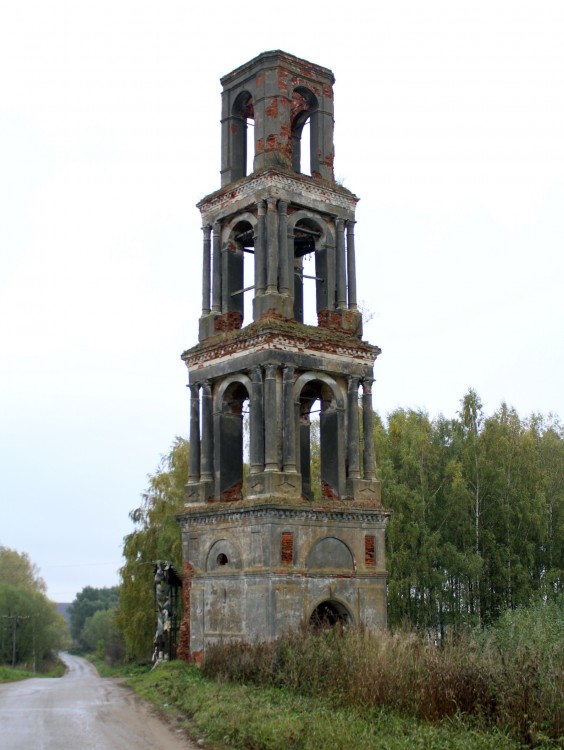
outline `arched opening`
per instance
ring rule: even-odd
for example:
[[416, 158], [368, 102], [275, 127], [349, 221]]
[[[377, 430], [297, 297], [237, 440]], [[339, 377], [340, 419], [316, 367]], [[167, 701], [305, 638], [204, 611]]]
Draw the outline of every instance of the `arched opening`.
[[352, 618], [348, 609], [340, 602], [333, 600], [326, 600], [317, 605], [310, 616], [309, 624], [312, 629], [317, 630], [338, 626], [342, 627], [352, 622]]
[[297, 87], [293, 92], [291, 103], [292, 139], [292, 168], [296, 172], [308, 175], [313, 175], [316, 154], [315, 143], [315, 127], [317, 120], [316, 116], [318, 104], [316, 96], [308, 89], [304, 87]]
[[247, 91], [243, 91], [236, 97], [232, 110], [232, 118], [230, 131], [232, 176], [231, 181], [239, 179], [253, 171], [252, 165], [254, 157], [254, 127], [248, 128], [248, 120], [254, 120], [254, 109], [252, 95]]
[[224, 269], [223, 278], [226, 285], [225, 295], [227, 302], [227, 311], [240, 314], [242, 325], [246, 325], [252, 321], [252, 299], [254, 295], [254, 230], [249, 221], [241, 220], [233, 228], [224, 255]]
[[[311, 380], [302, 389], [299, 400], [300, 408], [299, 443], [300, 470], [302, 478], [302, 495], [309, 500], [338, 497], [339, 477], [339, 456], [338, 447], [339, 429], [337, 408], [333, 392], [327, 384], [317, 380]], [[318, 445], [312, 445], [312, 436], [315, 436], [315, 422], [318, 418], [319, 441]]]
[[246, 386], [239, 382], [233, 382], [228, 386], [223, 395], [216, 438], [219, 442], [219, 498], [221, 502], [238, 501], [242, 499], [244, 492], [243, 484], [245, 471], [244, 458], [244, 420], [245, 402], [249, 402], [249, 396]]
[[327, 308], [328, 303], [327, 284], [327, 249], [321, 243], [322, 232], [318, 224], [312, 219], [305, 218], [298, 221], [294, 229], [294, 319], [308, 325], [318, 325], [318, 312]]

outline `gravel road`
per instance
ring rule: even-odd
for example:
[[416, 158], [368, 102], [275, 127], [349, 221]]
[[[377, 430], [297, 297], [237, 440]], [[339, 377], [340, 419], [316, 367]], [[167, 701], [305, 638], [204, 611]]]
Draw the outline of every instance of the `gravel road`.
[[116, 680], [99, 677], [90, 663], [79, 657], [63, 654], [62, 658], [69, 669], [63, 678], [35, 678], [19, 682], [0, 684], [0, 749], [6, 750], [195, 750], [196, 746], [185, 739], [183, 735], [159, 719], [142, 700]]

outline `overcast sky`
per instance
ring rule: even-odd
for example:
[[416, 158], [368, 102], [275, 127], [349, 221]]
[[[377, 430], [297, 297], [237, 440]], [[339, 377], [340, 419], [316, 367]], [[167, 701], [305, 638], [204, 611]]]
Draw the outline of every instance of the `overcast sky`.
[[372, 316], [364, 337], [383, 348], [375, 369], [374, 406], [383, 415], [402, 405], [454, 416], [468, 387], [476, 388], [490, 414], [505, 400], [525, 416], [534, 411], [564, 413], [564, 2], [545, 0], [306, 2], [291, 4], [124, 0], [20, 0], [0, 4], [0, 401], [0, 544], [26, 552], [39, 567], [54, 601], [71, 601], [84, 586], [116, 585], [123, 536], [133, 530], [128, 515], [175, 434], [187, 436], [189, 405], [182, 351], [196, 343], [201, 301], [201, 222], [195, 203], [220, 185], [220, 77], [263, 51], [278, 48], [333, 69], [335, 76], [335, 176], [360, 197], [356, 227], [359, 296]]

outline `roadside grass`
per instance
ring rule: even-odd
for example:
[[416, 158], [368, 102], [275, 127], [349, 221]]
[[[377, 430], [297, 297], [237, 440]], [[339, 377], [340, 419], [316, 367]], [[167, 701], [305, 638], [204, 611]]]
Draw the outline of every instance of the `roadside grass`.
[[132, 663], [134, 662], [112, 665], [106, 661], [91, 653], [81, 653], [77, 654], [82, 656], [92, 663], [101, 677], [120, 677], [129, 678], [138, 675], [144, 674], [150, 671], [152, 667], [152, 664]]
[[0, 666], [0, 683], [13, 682], [38, 677], [42, 678], [47, 677], [51, 678], [64, 676], [65, 668], [63, 664], [60, 660], [56, 659], [46, 664], [44, 670], [37, 672], [31, 670], [18, 668], [13, 668], [3, 665]]
[[284, 688], [259, 686], [218, 681], [205, 677], [198, 668], [178, 662], [161, 665], [151, 672], [133, 677], [127, 683], [142, 697], [152, 703], [159, 711], [175, 721], [203, 746], [217, 750], [228, 748], [240, 750], [372, 750], [376, 747], [382, 750], [515, 750], [521, 746], [497, 730], [484, 731], [465, 722], [457, 715], [441, 722], [432, 724], [402, 715], [390, 709], [347, 707], [341, 706], [331, 697], [305, 696]]

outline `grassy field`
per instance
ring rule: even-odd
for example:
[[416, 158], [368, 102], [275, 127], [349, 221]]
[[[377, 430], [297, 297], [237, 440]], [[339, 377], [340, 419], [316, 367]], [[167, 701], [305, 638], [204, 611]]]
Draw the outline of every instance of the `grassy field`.
[[152, 703], [161, 712], [186, 730], [189, 735], [205, 747], [219, 749], [234, 748], [244, 750], [394, 750], [515, 750], [521, 746], [497, 730], [486, 732], [462, 721], [459, 716], [434, 724], [403, 716], [388, 709], [359, 710], [341, 706], [332, 698], [308, 697], [283, 688], [269, 688], [215, 681], [204, 676], [199, 669], [179, 662], [162, 665], [148, 673], [134, 677], [128, 682], [138, 694]]

